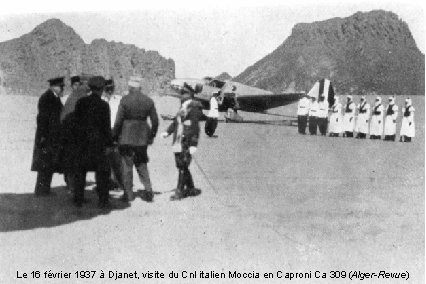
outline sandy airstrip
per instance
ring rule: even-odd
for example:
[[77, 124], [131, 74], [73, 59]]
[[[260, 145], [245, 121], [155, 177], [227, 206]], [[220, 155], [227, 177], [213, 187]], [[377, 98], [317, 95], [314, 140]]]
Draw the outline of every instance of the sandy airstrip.
[[[413, 104], [416, 109], [416, 137], [413, 143], [390, 142], [297, 135], [297, 127], [265, 124], [219, 124], [216, 138], [209, 138], [203, 133], [195, 160], [191, 167], [196, 185], [202, 189], [201, 195], [178, 202], [170, 202], [171, 189], [175, 187], [177, 176], [169, 141], [158, 137], [149, 152], [151, 177], [156, 194], [154, 202], [149, 204], [138, 198], [129, 208], [116, 199], [120, 195], [113, 192], [113, 202], [118, 208], [109, 212], [97, 210], [97, 198], [88, 185], [87, 196], [92, 200], [81, 209], [75, 208], [65, 188], [62, 176], [55, 175], [52, 187], [57, 194], [53, 197], [37, 198], [32, 195], [36, 175], [30, 169], [35, 126], [37, 98], [22, 96], [0, 96], [0, 283], [253, 283], [286, 283], [289, 279], [277, 278], [277, 272], [312, 272], [312, 279], [292, 279], [291, 283], [403, 283], [398, 281], [371, 279], [352, 281], [345, 279], [330, 279], [331, 271], [392, 272], [409, 272], [408, 283], [424, 283], [425, 228], [424, 115], [424, 97], [414, 97]], [[131, 280], [98, 279], [101, 271], [135, 272], [159, 271], [166, 275], [166, 279]], [[200, 271], [225, 272], [228, 277], [228, 271], [274, 273], [274, 279], [200, 279]], [[175, 98], [156, 98], [158, 112], [172, 114], [178, 108]], [[43, 273], [48, 271], [72, 273], [72, 279], [46, 280]], [[94, 279], [76, 279], [74, 271], [93, 270], [97, 273]], [[258, 120], [272, 119], [266, 115], [242, 113], [246, 119]], [[277, 109], [277, 113], [294, 115], [296, 106]], [[182, 271], [198, 272], [197, 279], [182, 278]], [[326, 279], [314, 279], [315, 270], [328, 274]], [[171, 270], [180, 274], [178, 279], [167, 278]], [[40, 271], [42, 277], [33, 280], [31, 271]], [[161, 121], [160, 132], [167, 127], [169, 121]], [[143, 188], [135, 175], [135, 189]], [[403, 97], [397, 97], [397, 105], [403, 106]], [[25, 272], [29, 278], [19, 278]], [[94, 181], [93, 174], [87, 180]], [[398, 120], [399, 132], [401, 115]]]

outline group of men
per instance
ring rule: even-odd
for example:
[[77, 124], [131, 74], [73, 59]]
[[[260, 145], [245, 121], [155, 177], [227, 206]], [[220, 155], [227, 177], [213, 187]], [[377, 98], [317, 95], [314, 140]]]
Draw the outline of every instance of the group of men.
[[[389, 97], [389, 102], [386, 108], [382, 105], [382, 100], [380, 96], [376, 97], [374, 105], [372, 109], [365, 96], [361, 96], [359, 104], [356, 105], [351, 95], [348, 95], [346, 103], [342, 110], [342, 105], [339, 101], [339, 97], [335, 95], [333, 105], [329, 107], [329, 103], [324, 96], [319, 96], [319, 102], [317, 102], [315, 97], [309, 97], [305, 95], [299, 101], [297, 114], [298, 116], [298, 132], [301, 134], [306, 134], [306, 128], [308, 123], [310, 135], [317, 135], [317, 127], [321, 135], [325, 136], [328, 128], [329, 137], [337, 137], [341, 134], [345, 137], [354, 137], [354, 133], [357, 133], [356, 138], [365, 139], [369, 133], [371, 139], [380, 139], [384, 135], [384, 141], [395, 141], [396, 137], [396, 122], [398, 115], [398, 107], [395, 103], [395, 97]], [[400, 142], [410, 142], [415, 135], [414, 113], [415, 109], [412, 105], [412, 100], [407, 97], [402, 113], [402, 122], [400, 132]]]
[[[110, 208], [109, 193], [114, 184], [125, 192], [121, 197], [122, 201], [127, 202], [134, 200], [133, 185], [133, 166], [135, 166], [145, 190], [143, 199], [151, 203], [153, 199], [153, 192], [147, 164], [149, 160], [147, 150], [153, 142], [158, 130], [159, 123], [154, 101], [141, 91], [142, 77], [133, 75], [128, 82], [128, 94], [121, 96], [114, 95], [114, 80], [107, 80], [101, 76], [92, 76], [86, 80], [78, 76], [72, 76], [71, 81], [72, 92], [68, 97], [64, 97], [64, 76], [49, 80], [50, 87], [40, 98], [38, 104], [37, 126], [34, 145], [33, 159], [31, 170], [37, 172], [35, 191], [36, 196], [50, 195], [53, 173], [63, 173], [68, 188], [74, 193], [74, 202], [77, 207], [81, 207], [85, 201], [84, 194], [87, 172], [95, 172], [96, 186], [100, 208]], [[185, 91], [189, 94], [175, 121], [163, 138], [174, 132], [175, 144], [181, 146], [179, 150], [174, 149], [179, 175], [178, 186], [172, 200], [180, 199], [196, 192], [188, 167], [197, 145], [199, 132], [198, 122], [201, 109], [192, 99], [194, 90], [188, 87]]]

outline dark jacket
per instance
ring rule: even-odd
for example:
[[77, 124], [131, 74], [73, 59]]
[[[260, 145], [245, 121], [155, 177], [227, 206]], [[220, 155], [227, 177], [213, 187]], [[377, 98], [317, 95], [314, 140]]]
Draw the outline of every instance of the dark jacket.
[[60, 166], [61, 142], [61, 130], [60, 115], [63, 107], [59, 97], [56, 96], [53, 91], [49, 89], [39, 98], [38, 107], [37, 126], [34, 145], [33, 158], [31, 168], [32, 171], [42, 171], [63, 172]]
[[[139, 92], [135, 92], [129, 94], [121, 99], [113, 129], [113, 136], [115, 140], [118, 140], [119, 145], [140, 146], [145, 146], [152, 143], [153, 138], [156, 136], [159, 124], [158, 117], [153, 100], [149, 97]], [[147, 121], [148, 116], [150, 118], [151, 126], [150, 126]]]
[[76, 105], [74, 115], [75, 135], [73, 143], [75, 143], [77, 152], [72, 165], [87, 171], [95, 171], [101, 166], [107, 166], [105, 151], [107, 147], [113, 146], [113, 142], [111, 132], [111, 122], [109, 105], [97, 95], [93, 94], [92, 95], [79, 99]]
[[184, 110], [181, 109], [178, 113], [172, 124], [168, 127], [167, 132], [169, 135], [173, 133], [173, 144], [176, 143], [177, 134], [178, 126], [178, 122], [177, 117], [180, 116], [183, 127], [182, 140], [182, 144], [187, 147], [194, 146], [196, 147], [198, 145], [200, 129], [199, 124], [200, 119], [203, 114], [202, 109], [202, 105], [198, 101], [192, 100], [188, 105], [186, 109]]
[[77, 101], [82, 98], [88, 96], [87, 87], [85, 86], [81, 86], [76, 89], [78, 90], [73, 91], [68, 98], [65, 103], [63, 109], [61, 113], [61, 122], [70, 114], [74, 112]]

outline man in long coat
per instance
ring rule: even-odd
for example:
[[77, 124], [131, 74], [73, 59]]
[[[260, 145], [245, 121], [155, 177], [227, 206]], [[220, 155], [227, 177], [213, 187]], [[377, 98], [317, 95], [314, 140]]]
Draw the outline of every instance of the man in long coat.
[[[129, 88], [129, 94], [122, 98], [119, 105], [113, 130], [113, 136], [115, 140], [118, 140], [119, 150], [122, 160], [122, 174], [124, 189], [123, 201], [127, 202], [134, 200], [133, 189], [133, 166], [135, 165], [137, 172], [147, 194], [143, 198], [148, 202], [152, 202], [153, 198], [152, 186], [149, 175], [147, 164], [149, 160], [147, 152], [148, 145], [152, 144], [157, 132], [159, 123], [158, 117], [154, 103], [152, 99], [141, 92], [141, 84], [142, 78], [133, 75], [128, 82]], [[149, 116], [151, 126], [146, 122]]]
[[61, 173], [60, 158], [62, 148], [61, 145], [61, 130], [60, 115], [63, 107], [60, 98], [62, 96], [64, 88], [64, 77], [60, 77], [49, 80], [50, 87], [40, 98], [38, 104], [37, 126], [35, 138], [32, 165], [30, 170], [38, 172], [35, 188], [35, 192], [36, 196], [40, 196], [49, 195], [51, 192], [51, 184], [53, 173]]
[[110, 206], [109, 199], [109, 183], [110, 169], [107, 156], [112, 149], [113, 143], [111, 132], [110, 112], [108, 104], [104, 101], [101, 98], [105, 83], [105, 79], [100, 76], [95, 76], [90, 79], [88, 84], [91, 91], [90, 95], [79, 100], [78, 101], [75, 108], [75, 114], [76, 128], [75, 132], [76, 154], [72, 163], [73, 169], [72, 173], [77, 176], [73, 177], [76, 182], [74, 193], [74, 201], [77, 206], [81, 207], [84, 200], [84, 191], [87, 171], [94, 171], [97, 185], [97, 191], [99, 198], [99, 208], [107, 208]]

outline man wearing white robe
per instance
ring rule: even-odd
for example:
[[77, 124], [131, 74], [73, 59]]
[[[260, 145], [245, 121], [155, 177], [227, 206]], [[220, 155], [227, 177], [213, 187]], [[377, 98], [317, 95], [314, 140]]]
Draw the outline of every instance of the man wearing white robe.
[[333, 106], [331, 107], [331, 111], [329, 127], [329, 136], [332, 137], [338, 137], [341, 132], [341, 120], [342, 122], [341, 112], [342, 106], [339, 101], [339, 97], [335, 95], [335, 100]]
[[405, 108], [403, 108], [402, 112], [403, 116], [402, 120], [402, 124], [400, 132], [400, 142], [411, 142], [411, 139], [415, 137], [415, 132], [414, 113], [415, 109], [412, 105], [412, 102], [410, 98], [405, 99]]
[[396, 121], [398, 114], [398, 106], [395, 105], [395, 99], [392, 95], [392, 97], [389, 97], [389, 104], [387, 107], [386, 111], [385, 124], [384, 133], [385, 137], [384, 140], [387, 141], [395, 141], [396, 131]]
[[353, 137], [353, 135], [355, 124], [355, 118], [354, 120], [356, 107], [351, 95], [347, 95], [347, 102], [344, 109], [343, 124], [343, 132], [344, 130], [343, 136], [346, 137]]
[[367, 101], [365, 96], [361, 96], [360, 103], [357, 108], [358, 108], [358, 116], [356, 126], [356, 130], [358, 133], [356, 138], [365, 139], [369, 131], [369, 126], [370, 112], [370, 105]]
[[370, 139], [381, 139], [381, 135], [383, 134], [383, 109], [381, 97], [377, 96], [379, 97], [376, 97], [375, 105], [372, 110], [372, 114], [370, 126]]

